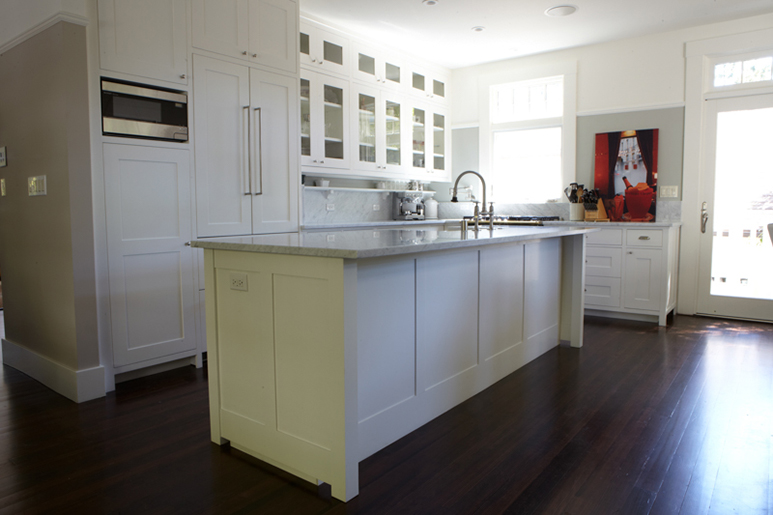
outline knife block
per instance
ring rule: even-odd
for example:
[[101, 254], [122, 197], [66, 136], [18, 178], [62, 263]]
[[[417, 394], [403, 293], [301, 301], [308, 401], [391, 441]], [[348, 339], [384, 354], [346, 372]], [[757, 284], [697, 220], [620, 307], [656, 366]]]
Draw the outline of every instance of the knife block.
[[597, 203], [597, 209], [585, 209], [585, 221], [604, 222], [610, 222], [608, 217], [602, 200], [600, 198]]

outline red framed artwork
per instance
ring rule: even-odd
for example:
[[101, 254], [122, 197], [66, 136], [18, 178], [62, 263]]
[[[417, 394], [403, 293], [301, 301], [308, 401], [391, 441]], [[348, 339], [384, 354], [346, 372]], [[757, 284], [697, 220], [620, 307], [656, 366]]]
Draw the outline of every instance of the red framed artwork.
[[658, 137], [659, 129], [641, 129], [596, 134], [595, 145], [595, 162], [594, 185], [599, 191], [610, 220], [615, 221], [654, 222], [656, 213], [658, 146]]

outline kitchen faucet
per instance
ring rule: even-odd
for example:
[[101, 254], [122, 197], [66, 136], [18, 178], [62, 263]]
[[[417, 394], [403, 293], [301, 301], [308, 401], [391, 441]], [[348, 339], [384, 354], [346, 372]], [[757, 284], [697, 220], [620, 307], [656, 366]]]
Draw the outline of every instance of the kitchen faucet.
[[[458, 202], [457, 194], [459, 181], [465, 174], [473, 174], [479, 178], [482, 184], [483, 196], [483, 211], [479, 210], [478, 202], [474, 201], [475, 203], [473, 219], [476, 232], [479, 228], [479, 220], [482, 215], [489, 215], [489, 227], [493, 232], [493, 224], [494, 216], [493, 201], [490, 205], [488, 211], [486, 209], [486, 186], [485, 181], [481, 174], [472, 170], [468, 170], [460, 174], [455, 181], [451, 202]], [[462, 220], [462, 230], [466, 231], [466, 220]]]

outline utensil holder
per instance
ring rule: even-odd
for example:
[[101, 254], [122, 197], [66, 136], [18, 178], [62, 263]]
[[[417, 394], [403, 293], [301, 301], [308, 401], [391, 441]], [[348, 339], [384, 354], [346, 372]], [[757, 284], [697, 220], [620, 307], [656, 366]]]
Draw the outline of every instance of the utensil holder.
[[570, 221], [581, 221], [585, 220], [585, 211], [583, 203], [570, 203]]

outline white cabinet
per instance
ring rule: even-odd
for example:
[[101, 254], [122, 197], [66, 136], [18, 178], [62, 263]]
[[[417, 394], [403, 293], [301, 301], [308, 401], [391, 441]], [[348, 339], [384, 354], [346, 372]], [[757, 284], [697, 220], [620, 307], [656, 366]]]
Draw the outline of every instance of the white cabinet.
[[394, 92], [354, 84], [352, 98], [354, 103], [352, 123], [352, 140], [357, 142], [357, 151], [353, 157], [352, 169], [368, 172], [377, 177], [403, 176], [405, 167], [410, 157], [409, 149], [405, 127], [410, 126], [405, 122], [406, 110], [400, 96]]
[[381, 52], [373, 48], [355, 43], [353, 45], [352, 79], [368, 84], [377, 85], [383, 88], [397, 90], [402, 89], [406, 83], [407, 69], [400, 59], [385, 55]]
[[447, 88], [449, 83], [449, 79], [446, 75], [432, 71], [426, 70], [419, 66], [412, 66], [409, 72], [411, 74], [407, 78], [407, 89], [413, 95], [424, 99], [428, 101], [444, 104], [447, 100]]
[[298, 67], [298, 6], [294, 0], [192, 0], [192, 38], [194, 47], [249, 61], [253, 63], [295, 73]]
[[291, 232], [298, 229], [298, 89], [296, 79], [199, 56], [194, 56], [194, 108], [197, 233], [199, 237]]
[[315, 24], [302, 21], [300, 25], [300, 36], [299, 49], [301, 65], [326, 73], [335, 73], [348, 77], [350, 69], [349, 44], [348, 38], [323, 28]]
[[413, 179], [440, 181], [451, 181], [450, 156], [448, 152], [450, 148], [450, 132], [448, 124], [448, 117], [445, 111], [425, 103], [415, 103], [410, 111], [411, 141], [411, 160], [406, 174]]
[[650, 319], [656, 318], [661, 325], [665, 325], [667, 314], [676, 306], [676, 283], [679, 228], [666, 226], [657, 228], [629, 227], [611, 227], [586, 235], [586, 280], [585, 301], [588, 312], [594, 314]]
[[315, 167], [348, 169], [351, 144], [349, 140], [349, 85], [348, 81], [302, 69], [300, 82], [301, 162], [303, 167]]
[[114, 367], [135, 368], [138, 363], [146, 366], [195, 354], [197, 345], [194, 310], [196, 306], [192, 249], [185, 244], [192, 238], [190, 207], [190, 168], [188, 151], [129, 145], [107, 144], [103, 145], [110, 287], [110, 310]]
[[102, 69], [187, 85], [187, 0], [98, 0], [100, 55], [100, 65]]

